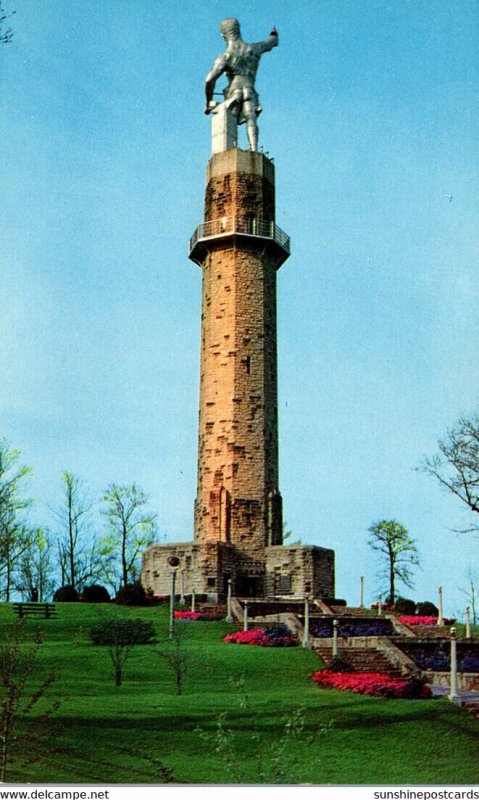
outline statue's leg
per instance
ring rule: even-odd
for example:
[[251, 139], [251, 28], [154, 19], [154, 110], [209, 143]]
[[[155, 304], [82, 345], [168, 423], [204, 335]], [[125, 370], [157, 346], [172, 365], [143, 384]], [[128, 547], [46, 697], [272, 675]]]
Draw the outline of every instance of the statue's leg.
[[252, 102], [248, 100], [243, 104], [243, 114], [245, 118], [248, 138], [251, 150], [256, 151], [258, 143], [258, 136], [259, 130], [256, 121], [257, 118], [254, 107]]

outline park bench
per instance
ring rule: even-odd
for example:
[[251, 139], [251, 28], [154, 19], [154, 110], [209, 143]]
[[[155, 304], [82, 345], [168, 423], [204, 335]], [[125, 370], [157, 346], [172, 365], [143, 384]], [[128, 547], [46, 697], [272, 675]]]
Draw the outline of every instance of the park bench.
[[51, 603], [33, 602], [19, 602], [13, 604], [13, 611], [21, 618], [30, 615], [42, 616], [45, 618], [49, 618], [55, 615], [55, 604]]

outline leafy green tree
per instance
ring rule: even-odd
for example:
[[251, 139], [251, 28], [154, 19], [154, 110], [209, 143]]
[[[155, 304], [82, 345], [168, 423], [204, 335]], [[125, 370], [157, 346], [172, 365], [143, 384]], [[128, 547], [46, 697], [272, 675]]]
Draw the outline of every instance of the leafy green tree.
[[139, 564], [142, 551], [153, 543], [157, 536], [156, 514], [148, 513], [144, 510], [148, 500], [146, 494], [134, 484], [130, 486], [120, 486], [112, 483], [107, 489], [104, 496], [105, 505], [103, 512], [108, 522], [108, 532], [100, 539], [98, 552], [104, 563], [104, 568], [107, 573], [107, 578], [114, 587], [119, 580], [122, 587], [130, 583], [134, 583], [139, 574]]
[[389, 590], [389, 602], [394, 604], [396, 593], [396, 581], [399, 580], [407, 586], [412, 588], [412, 567], [419, 565], [419, 557], [415, 542], [411, 537], [405, 527], [395, 520], [381, 520], [371, 525], [369, 531], [371, 535], [368, 543], [372, 549], [380, 553], [385, 561], [385, 567], [379, 578], [388, 580]]
[[27, 523], [27, 516], [32, 500], [23, 496], [24, 484], [32, 472], [31, 468], [19, 464], [20, 451], [11, 449], [7, 441], [3, 439], [0, 443], [0, 585], [5, 601], [9, 601], [11, 592], [14, 586], [15, 574], [20, 560], [31, 543], [32, 530]]
[[[468, 417], [464, 416], [460, 417], [455, 426], [448, 430], [444, 438], [438, 440], [438, 446], [439, 452], [429, 458], [425, 458], [420, 465], [419, 469], [435, 478], [444, 489], [452, 493], [474, 513], [479, 514], [479, 414], [475, 413]], [[479, 526], [478, 522], [472, 522], [470, 526], [461, 532], [479, 532]]]

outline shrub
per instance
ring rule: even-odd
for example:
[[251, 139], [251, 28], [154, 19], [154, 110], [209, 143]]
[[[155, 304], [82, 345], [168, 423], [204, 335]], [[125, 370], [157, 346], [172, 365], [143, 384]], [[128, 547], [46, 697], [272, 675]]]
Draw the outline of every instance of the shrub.
[[396, 602], [394, 607], [397, 612], [401, 614], [406, 615], [413, 616], [416, 612], [416, 605], [415, 601], [409, 599], [403, 598], [399, 598]]
[[148, 604], [146, 593], [143, 587], [139, 582], [134, 584], [128, 584], [120, 589], [115, 597], [115, 601], [117, 604], [131, 606], [144, 606]]
[[70, 585], [66, 585], [59, 588], [55, 593], [53, 597], [53, 602], [79, 602], [79, 595], [76, 589]]
[[439, 611], [437, 607], [431, 601], [427, 601], [417, 603], [416, 612], [418, 615], [425, 616], [431, 616], [438, 617]]
[[110, 601], [110, 596], [107, 590], [104, 586], [94, 584], [84, 588], [81, 598], [83, 602], [96, 603], [102, 603]]
[[93, 644], [107, 646], [129, 646], [143, 644], [149, 644], [154, 640], [155, 634], [155, 630], [151, 621], [144, 621], [140, 619], [110, 619], [102, 621], [90, 629], [90, 637]]
[[331, 663], [330, 670], [336, 673], [350, 673], [354, 671], [351, 666], [342, 656], [336, 655], [331, 659]]

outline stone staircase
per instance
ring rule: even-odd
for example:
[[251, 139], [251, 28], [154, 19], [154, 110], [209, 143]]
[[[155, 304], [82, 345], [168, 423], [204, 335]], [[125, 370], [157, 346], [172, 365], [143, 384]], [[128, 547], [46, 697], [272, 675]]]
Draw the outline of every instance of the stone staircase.
[[[388, 657], [387, 653], [373, 646], [369, 647], [352, 647], [346, 646], [338, 646], [338, 655], [347, 664], [351, 667], [351, 671], [362, 673], [378, 673], [398, 678], [404, 677], [406, 673], [404, 668], [395, 663]], [[314, 650], [327, 666], [330, 666], [332, 659], [332, 650], [331, 646], [313, 644]]]
[[364, 608], [357, 607], [341, 606], [330, 606], [330, 614], [335, 617], [339, 617], [344, 616], [362, 618], [374, 616], [371, 612]]

